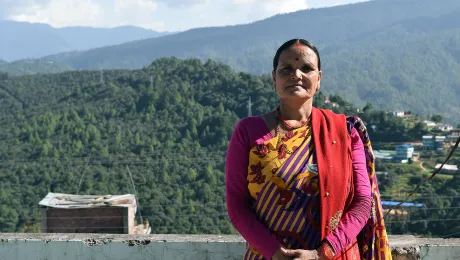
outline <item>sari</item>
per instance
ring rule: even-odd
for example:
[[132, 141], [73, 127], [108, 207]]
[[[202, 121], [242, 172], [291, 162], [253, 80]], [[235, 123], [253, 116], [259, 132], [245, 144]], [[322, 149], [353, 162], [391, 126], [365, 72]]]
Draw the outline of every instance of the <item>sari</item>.
[[[367, 166], [373, 192], [372, 212], [368, 222], [355, 240], [340, 252], [337, 253], [335, 259], [349, 259], [384, 260], [391, 259], [391, 255], [381, 213], [382, 213], [373, 164], [373, 157], [369, 137], [362, 122], [358, 117], [352, 117], [346, 118], [327, 111], [314, 108], [312, 112], [312, 126], [308, 125], [286, 133], [256, 145], [250, 151], [248, 170], [248, 188], [253, 201], [253, 210], [256, 214], [258, 220], [273, 232], [284, 247], [292, 249], [302, 249], [313, 250], [318, 248], [327, 234], [331, 232], [338, 226], [342, 214], [346, 212], [351, 203], [353, 195], [350, 147], [350, 138], [345, 134], [351, 134], [352, 127], [358, 129], [365, 148]], [[256, 249], [247, 244], [243, 260], [254, 260], [265, 259]], [[326, 143], [339, 144], [337, 149]], [[338, 169], [332, 169], [333, 165], [339, 166]], [[336, 126], [343, 123], [343, 127]]]
[[375, 159], [369, 135], [363, 121], [358, 117], [352, 116], [347, 118], [347, 128], [350, 133], [352, 128], [356, 129], [363, 143], [365, 152], [368, 176], [371, 184], [372, 199], [371, 214], [367, 223], [358, 235], [357, 239], [362, 259], [371, 260], [391, 260], [392, 258], [391, 251], [384, 222], [384, 212], [381, 203], [379, 188], [375, 172]]

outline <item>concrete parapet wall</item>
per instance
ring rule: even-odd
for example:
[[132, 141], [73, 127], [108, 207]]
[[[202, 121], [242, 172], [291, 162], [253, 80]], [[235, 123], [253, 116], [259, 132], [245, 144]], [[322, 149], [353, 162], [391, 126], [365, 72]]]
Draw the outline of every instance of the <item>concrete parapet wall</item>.
[[[245, 246], [244, 240], [239, 236], [199, 235], [125, 235], [103, 234], [34, 234], [0, 233], [0, 260], [100, 260], [157, 260], [161, 259], [184, 260], [241, 260]], [[394, 260], [460, 260], [460, 239], [423, 239], [410, 236], [390, 236], [390, 243], [392, 247]]]

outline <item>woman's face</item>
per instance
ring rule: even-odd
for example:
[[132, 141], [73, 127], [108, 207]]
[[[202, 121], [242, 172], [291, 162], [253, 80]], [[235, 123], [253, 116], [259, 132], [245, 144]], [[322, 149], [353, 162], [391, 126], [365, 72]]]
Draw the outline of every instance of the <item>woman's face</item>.
[[318, 58], [315, 52], [308, 47], [300, 44], [295, 44], [282, 52], [279, 58], [278, 66], [272, 74], [275, 90], [281, 99], [288, 100], [296, 99], [302, 101], [306, 101], [309, 99], [313, 98], [314, 94], [319, 90], [322, 73], [318, 68]]

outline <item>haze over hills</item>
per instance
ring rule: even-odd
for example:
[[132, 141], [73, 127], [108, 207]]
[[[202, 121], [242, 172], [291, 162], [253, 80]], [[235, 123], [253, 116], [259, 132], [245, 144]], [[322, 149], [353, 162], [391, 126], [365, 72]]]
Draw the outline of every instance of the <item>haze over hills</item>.
[[[149, 64], [156, 58], [174, 56], [180, 58], [209, 58], [229, 64], [236, 70], [259, 74], [270, 71], [271, 59], [275, 50], [281, 43], [290, 38], [302, 37], [312, 41], [322, 49], [332, 46], [342, 46], [350, 43], [357, 44], [365, 44], [380, 31], [391, 30], [396, 26], [409, 22], [411, 26], [425, 27], [427, 24], [416, 20], [441, 19], [445, 16], [456, 18], [451, 14], [460, 8], [460, 2], [455, 0], [444, 0], [442, 5], [437, 2], [425, 0], [378, 0], [369, 2], [326, 8], [307, 10], [276, 16], [260, 21], [249, 24], [233, 26], [220, 27], [200, 28], [164, 37], [150, 39], [86, 51], [54, 55], [44, 58], [68, 65], [75, 69], [119, 68], [130, 69], [140, 68]], [[404, 33], [405, 37], [418, 36], [421, 32], [411, 29]], [[387, 41], [404, 40], [397, 32], [393, 32]], [[459, 28], [454, 22], [451, 27]], [[440, 26], [445, 26], [441, 21]], [[457, 17], [457, 24], [460, 18]]]
[[125, 26], [113, 28], [72, 27], [56, 28], [46, 24], [36, 23], [18, 22], [6, 20], [0, 20], [0, 32], [7, 37], [0, 37], [0, 58], [6, 61], [12, 61], [22, 59], [37, 58], [61, 52], [88, 50], [94, 48], [111, 45], [115, 45], [132, 41], [137, 40], [162, 36], [168, 34], [132, 26]]
[[368, 2], [350, 5], [301, 11], [289, 14], [279, 15], [260, 21], [244, 25], [195, 29], [163, 37], [137, 41], [119, 45], [94, 49], [82, 52], [70, 52], [53, 55], [37, 60], [19, 61], [13, 64], [0, 65], [0, 70], [8, 71], [11, 75], [32, 72], [54, 72], [71, 69], [103, 69], [112, 68], [131, 69], [140, 68], [149, 64], [157, 58], [173, 56], [181, 58], [196, 57], [204, 60], [208, 58], [228, 64], [235, 70], [249, 72], [255, 74], [265, 74], [271, 71], [272, 58], [279, 44], [290, 38], [302, 37], [313, 41], [319, 48], [322, 56], [324, 76], [321, 89], [326, 93], [335, 93], [361, 106], [368, 102], [380, 109], [399, 109], [426, 114], [442, 113], [451, 123], [460, 123], [460, 109], [458, 105], [460, 98], [460, 29], [460, 0], [445, 0], [438, 2], [423, 0], [377, 0]]

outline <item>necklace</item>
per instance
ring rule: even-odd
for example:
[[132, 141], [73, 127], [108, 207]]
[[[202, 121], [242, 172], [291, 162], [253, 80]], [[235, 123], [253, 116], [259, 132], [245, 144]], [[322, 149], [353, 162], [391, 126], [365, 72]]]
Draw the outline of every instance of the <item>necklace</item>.
[[[277, 121], [280, 120], [287, 128], [291, 130], [297, 128], [292, 126], [286, 121], [286, 119], [285, 121], [281, 115], [280, 109], [279, 105], [276, 110], [277, 117]], [[296, 127], [298, 128], [306, 126], [309, 122], [310, 120], [310, 116], [305, 122], [301, 122], [301, 126], [300, 127]]]

